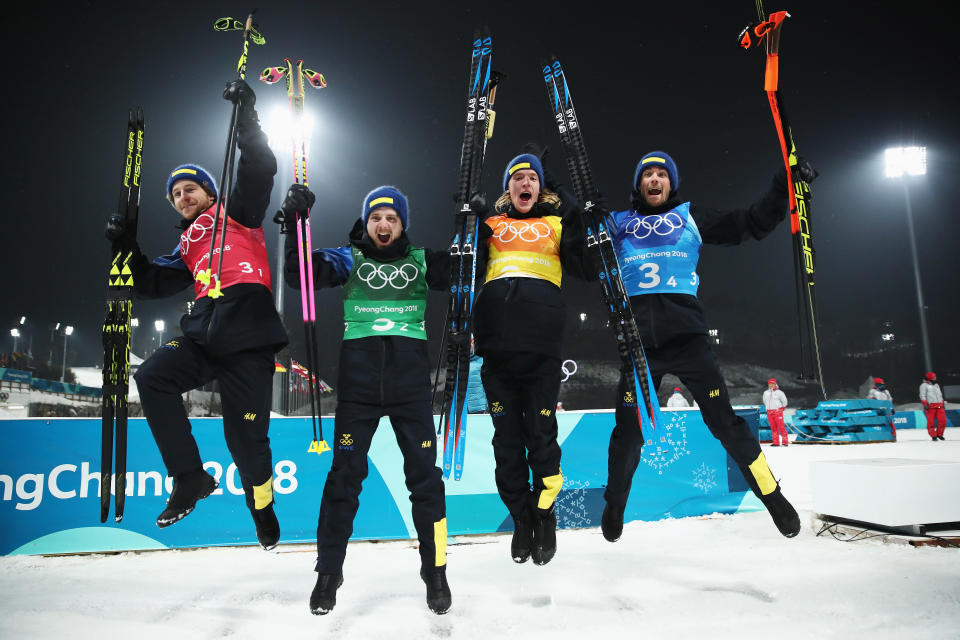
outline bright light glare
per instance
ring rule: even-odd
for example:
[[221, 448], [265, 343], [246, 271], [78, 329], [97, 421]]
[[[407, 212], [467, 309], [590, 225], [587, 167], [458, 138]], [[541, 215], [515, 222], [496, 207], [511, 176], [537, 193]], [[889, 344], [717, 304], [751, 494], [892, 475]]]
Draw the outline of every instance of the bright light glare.
[[895, 335], [892, 333], [884, 333], [886, 334], [881, 334], [881, 339], [884, 341], [892, 341], [895, 339]]
[[294, 123], [288, 107], [277, 105], [269, 112], [262, 129], [267, 133], [271, 148], [278, 152], [292, 152], [292, 141], [303, 139], [305, 143], [305, 153], [309, 157], [311, 140], [314, 127], [314, 119], [310, 112], [304, 111], [301, 117], [299, 128]]
[[914, 175], [926, 175], [926, 147], [911, 146], [913, 147], [896, 147], [886, 149], [885, 154], [886, 177], [901, 177], [905, 174]]
[[20, 337], [20, 333], [18, 329], [14, 328], [10, 330], [10, 334], [11, 336], [16, 338]]
[[161, 332], [165, 331], [165, 321], [163, 320], [156, 320], [155, 323], [155, 327], [156, 331]]
[[68, 325], [64, 328], [64, 332], [66, 336], [69, 336], [73, 334], [74, 328], [73, 326]]

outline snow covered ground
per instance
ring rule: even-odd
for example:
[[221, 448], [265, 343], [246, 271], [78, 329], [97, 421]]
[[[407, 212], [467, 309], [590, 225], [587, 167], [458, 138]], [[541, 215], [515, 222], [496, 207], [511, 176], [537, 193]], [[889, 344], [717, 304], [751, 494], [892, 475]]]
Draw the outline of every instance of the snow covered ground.
[[[610, 545], [596, 529], [558, 532], [558, 556], [547, 566], [515, 565], [509, 558], [509, 534], [460, 539], [448, 547], [449, 577], [455, 603], [447, 616], [435, 616], [427, 610], [418, 571], [418, 554], [410, 542], [354, 543], [349, 548], [336, 610], [324, 618], [310, 615], [307, 604], [314, 581], [314, 549], [304, 545], [283, 546], [275, 553], [248, 547], [61, 557], [0, 557], [0, 638], [314, 638], [489, 638], [558, 639], [646, 637], [699, 638], [960, 638], [960, 549], [885, 543], [878, 538], [844, 542], [821, 536], [808, 524], [796, 539], [782, 539], [765, 512], [745, 514], [627, 523], [622, 540]], [[890, 457], [960, 461], [960, 427], [947, 430], [945, 442], [932, 443], [923, 430], [900, 430], [898, 443], [839, 446], [798, 445], [764, 450], [786, 493], [809, 523], [811, 505], [809, 463], [815, 460]]]

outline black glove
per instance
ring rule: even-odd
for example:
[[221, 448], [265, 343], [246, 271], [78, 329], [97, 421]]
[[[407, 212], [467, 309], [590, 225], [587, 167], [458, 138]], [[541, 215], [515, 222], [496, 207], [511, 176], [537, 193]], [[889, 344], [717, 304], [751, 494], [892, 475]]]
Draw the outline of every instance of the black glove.
[[125, 220], [118, 214], [112, 214], [105, 228], [105, 235], [106, 239], [112, 242], [116, 242], [122, 239], [126, 234], [126, 227]]
[[256, 100], [256, 95], [250, 86], [243, 79], [237, 79], [227, 83], [223, 92], [223, 98], [237, 105], [242, 109], [251, 109], [255, 106]]
[[481, 220], [486, 218], [489, 211], [489, 206], [484, 196], [479, 193], [474, 193], [469, 202], [469, 205], [473, 213], [477, 214]]
[[796, 165], [792, 167], [792, 173], [795, 178], [798, 178], [804, 181], [809, 185], [818, 177], [818, 173], [807, 159], [798, 155]]
[[303, 185], [294, 183], [289, 188], [280, 210], [274, 218], [274, 222], [281, 225], [281, 233], [288, 233], [296, 224], [298, 218], [302, 219], [308, 217], [310, 209], [315, 202], [315, 194]]

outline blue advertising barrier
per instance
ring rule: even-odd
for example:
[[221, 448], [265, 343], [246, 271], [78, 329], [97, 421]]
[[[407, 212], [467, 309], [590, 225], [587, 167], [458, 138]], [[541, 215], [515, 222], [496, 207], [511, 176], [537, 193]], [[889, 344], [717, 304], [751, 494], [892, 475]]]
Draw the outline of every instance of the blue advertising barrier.
[[32, 379], [32, 373], [15, 369], [4, 368], [0, 368], [0, 380], [9, 382], [25, 384], [30, 384]]
[[[893, 415], [893, 422], [896, 429], [921, 429], [926, 430], [927, 421], [924, 411], [899, 411]], [[960, 410], [953, 409], [945, 411], [946, 417], [947, 427], [955, 427], [960, 426]]]
[[797, 410], [792, 417], [791, 424], [797, 435], [795, 443], [827, 443], [882, 442], [895, 440], [891, 426], [894, 409], [891, 402], [883, 400], [854, 399], [856, 400], [841, 400], [821, 401], [814, 410]]
[[[207, 469], [217, 477], [221, 487], [182, 522], [160, 530], [154, 522], [172, 488], [145, 420], [132, 418], [129, 423], [127, 498], [123, 523], [99, 523], [99, 463], [100, 419], [0, 419], [0, 431], [5, 445], [0, 452], [0, 515], [0, 554], [44, 554], [256, 544], [254, 527], [243, 498], [239, 478], [224, 442], [220, 418], [194, 418], [192, 427]], [[664, 411], [666, 435], [658, 442], [647, 441], [625, 513], [625, 520], [645, 520], [761, 509], [736, 466], [708, 431], [697, 410]], [[282, 527], [281, 543], [314, 542], [321, 492], [333, 456], [307, 452], [312, 430], [308, 418], [276, 418], [271, 423], [276, 511]], [[615, 422], [613, 412], [562, 412], [557, 414], [565, 480], [556, 505], [559, 528], [599, 527], [606, 478], [608, 438]], [[446, 482], [448, 531], [452, 535], [511, 531], [512, 520], [496, 492], [491, 444], [493, 429], [489, 415], [469, 415], [464, 480]], [[352, 539], [410, 539], [416, 537], [399, 451], [389, 422], [384, 419], [374, 437], [369, 454], [370, 474], [364, 483]]]

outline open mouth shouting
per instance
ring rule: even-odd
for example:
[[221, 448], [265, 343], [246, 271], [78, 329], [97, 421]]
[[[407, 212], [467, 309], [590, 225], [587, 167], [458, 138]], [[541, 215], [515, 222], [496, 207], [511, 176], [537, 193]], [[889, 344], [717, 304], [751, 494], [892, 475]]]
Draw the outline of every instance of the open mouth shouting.
[[512, 175], [508, 184], [508, 189], [511, 200], [515, 210], [521, 214], [525, 214], [529, 212], [537, 202], [540, 192], [539, 177], [535, 170], [523, 169], [517, 171]]
[[390, 245], [400, 237], [403, 231], [403, 226], [398, 214], [393, 208], [387, 207], [380, 207], [370, 212], [367, 222], [366, 230], [369, 237], [377, 248], [384, 248]]

